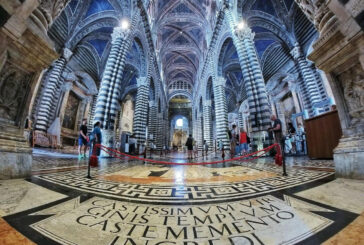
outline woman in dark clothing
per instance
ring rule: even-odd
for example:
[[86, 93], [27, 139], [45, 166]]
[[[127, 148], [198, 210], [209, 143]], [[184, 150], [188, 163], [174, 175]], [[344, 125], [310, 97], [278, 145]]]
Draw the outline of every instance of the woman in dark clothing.
[[188, 152], [188, 158], [191, 159], [192, 159], [193, 149], [193, 140], [192, 135], [189, 135], [188, 139], [187, 140], [185, 145], [187, 146]]

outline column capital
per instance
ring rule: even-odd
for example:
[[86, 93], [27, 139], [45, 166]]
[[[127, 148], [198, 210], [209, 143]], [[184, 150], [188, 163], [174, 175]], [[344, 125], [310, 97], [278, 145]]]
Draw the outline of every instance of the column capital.
[[225, 86], [226, 82], [226, 78], [222, 77], [216, 77], [214, 82], [215, 86]]
[[129, 35], [130, 31], [129, 29], [124, 29], [120, 27], [116, 27], [113, 29], [113, 33], [111, 35], [112, 39], [112, 43], [113, 43], [119, 38], [123, 39], [123, 40], [127, 39], [128, 35]]
[[148, 82], [147, 77], [139, 77], [135, 80], [137, 80], [137, 87], [146, 86], [148, 86]]
[[73, 53], [70, 49], [66, 48], [65, 47], [62, 51], [62, 57], [63, 57], [68, 61], [73, 54]]
[[297, 43], [295, 43], [295, 45], [293, 49], [292, 49], [290, 53], [294, 59], [297, 59], [303, 55], [302, 52], [300, 45]]
[[239, 29], [237, 25], [235, 25], [235, 28], [234, 32], [238, 39], [241, 40], [247, 39], [247, 38], [251, 40], [254, 40], [255, 34], [256, 33], [252, 32], [251, 28], [247, 26], [241, 29]]

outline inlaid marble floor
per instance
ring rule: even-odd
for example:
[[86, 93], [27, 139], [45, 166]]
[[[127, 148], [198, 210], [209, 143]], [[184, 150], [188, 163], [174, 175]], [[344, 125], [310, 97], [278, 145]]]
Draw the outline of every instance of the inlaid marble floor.
[[[268, 157], [248, 162], [237, 162], [192, 166], [175, 166], [159, 164], [149, 164], [134, 160], [102, 159], [97, 167], [91, 169], [91, 179], [87, 178], [87, 159], [79, 159], [61, 153], [50, 156], [45, 151], [34, 155], [32, 178], [24, 179], [0, 181], [0, 244], [108, 244], [163, 245], [178, 244], [184, 245], [207, 244], [340, 244], [364, 244], [364, 181], [335, 179], [333, 161], [314, 161], [303, 157], [287, 159], [288, 176], [283, 176], [281, 167], [274, 165], [273, 159]], [[171, 161], [185, 161], [179, 154], [177, 159], [172, 155], [160, 159]], [[213, 153], [206, 157], [197, 161], [209, 161], [218, 159]]]

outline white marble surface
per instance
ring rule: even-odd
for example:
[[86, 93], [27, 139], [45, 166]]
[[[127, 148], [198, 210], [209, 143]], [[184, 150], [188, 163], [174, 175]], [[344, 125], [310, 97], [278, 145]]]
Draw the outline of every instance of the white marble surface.
[[25, 180], [21, 179], [15, 179], [13, 180], [4, 180], [0, 181], [0, 216], [4, 216], [12, 214], [43, 205], [67, 197], [67, 196], [47, 189], [31, 183]]
[[[169, 206], [136, 204], [95, 197], [88, 200], [78, 205], [78, 200], [74, 199], [65, 203], [65, 207], [59, 206], [39, 212], [37, 214], [56, 214], [30, 226], [45, 236], [46, 236], [62, 244], [147, 244], [230, 244], [230, 240], [237, 244], [246, 244], [251, 241], [255, 244], [293, 244], [303, 240], [313, 235], [332, 224], [332, 221], [310, 211], [331, 211], [288, 197], [283, 201], [268, 195], [262, 197], [241, 201], [217, 204], [210, 204], [194, 206]], [[88, 234], [82, 237], [78, 234]]]
[[331, 206], [349, 211], [354, 213], [361, 214], [364, 210], [364, 181], [360, 180], [344, 179], [340, 178], [335, 180], [317, 187], [313, 188], [297, 193], [297, 195], [315, 201]]

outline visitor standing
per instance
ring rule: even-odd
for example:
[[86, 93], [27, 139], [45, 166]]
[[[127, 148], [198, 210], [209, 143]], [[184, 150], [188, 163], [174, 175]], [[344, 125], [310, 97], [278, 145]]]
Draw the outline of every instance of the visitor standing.
[[[83, 119], [80, 127], [78, 141], [78, 150], [79, 158], [86, 158], [86, 152], [89, 139], [88, 140], [87, 133], [87, 119]], [[82, 153], [82, 145], [84, 147], [83, 156]]]
[[[101, 144], [102, 142], [102, 136], [101, 129], [100, 130], [101, 123], [99, 121], [94, 124], [94, 128], [92, 132], [93, 141], [93, 145]], [[100, 151], [101, 153], [100, 147], [96, 147], [96, 149], [94, 149], [97, 156], [100, 156]]]
[[283, 150], [282, 137], [282, 124], [280, 120], [274, 115], [272, 115], [270, 119], [273, 121], [273, 127], [269, 128], [270, 131], [273, 131], [275, 142], [276, 143], [280, 145], [281, 150]]
[[244, 155], [248, 153], [248, 149], [247, 134], [244, 130], [243, 128], [240, 128], [239, 142], [240, 144], [240, 152], [243, 156]]
[[204, 149], [206, 157], [208, 153], [208, 147], [209, 147], [206, 140], [204, 140]]
[[188, 158], [191, 159], [194, 157], [192, 156], [193, 150], [193, 141], [194, 141], [191, 134], [190, 134], [187, 140], [185, 145], [187, 146], [188, 154]]

